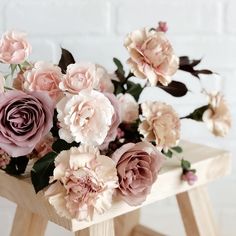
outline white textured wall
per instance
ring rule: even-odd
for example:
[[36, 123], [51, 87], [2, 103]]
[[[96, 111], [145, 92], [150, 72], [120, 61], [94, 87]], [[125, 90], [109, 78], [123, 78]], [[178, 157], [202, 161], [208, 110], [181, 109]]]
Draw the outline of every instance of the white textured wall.
[[[231, 106], [234, 121], [236, 121], [236, 16], [236, 0], [177, 0], [148, 0], [142, 1], [130, 0], [11, 0], [0, 0], [0, 32], [10, 29], [15, 29], [27, 31], [33, 47], [32, 60], [49, 60], [57, 63], [60, 52], [60, 45], [72, 51], [78, 60], [97, 62], [113, 70], [112, 57], [115, 56], [125, 61], [128, 55], [122, 45], [125, 34], [132, 30], [144, 26], [155, 26], [159, 20], [167, 20], [170, 30], [168, 34], [178, 55], [187, 55], [197, 58], [203, 57], [203, 65], [208, 67], [220, 73], [222, 79], [205, 76], [203, 83], [205, 87], [224, 91]], [[236, 214], [236, 164], [233, 160], [233, 174], [209, 186], [217, 221], [224, 236], [236, 236], [236, 230], [235, 220]], [[151, 227], [159, 229], [169, 235], [179, 236], [184, 234], [176, 204], [175, 199], [168, 199], [157, 204], [143, 209], [142, 221]], [[186, 139], [229, 149], [236, 155], [236, 133], [234, 127], [226, 139], [215, 138], [205, 129], [204, 125], [184, 120], [183, 127], [183, 137]], [[175, 76], [186, 81], [193, 93], [188, 95], [186, 99], [174, 99], [161, 91], [157, 91], [158, 99], [172, 103], [180, 113], [184, 114], [203, 102], [202, 97], [199, 101], [200, 87], [198, 81], [183, 73], [179, 73]], [[0, 198], [0, 235], [5, 236], [9, 234], [10, 227], [13, 216], [14, 205]], [[46, 235], [60, 236], [71, 234], [51, 224]], [[150, 96], [154, 98], [154, 91]]]

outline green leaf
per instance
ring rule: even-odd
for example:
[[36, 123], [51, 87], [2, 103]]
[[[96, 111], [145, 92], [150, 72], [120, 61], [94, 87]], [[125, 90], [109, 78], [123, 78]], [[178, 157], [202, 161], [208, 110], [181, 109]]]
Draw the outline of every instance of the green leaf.
[[125, 91], [125, 90], [122, 84], [121, 83], [121, 82], [113, 80], [111, 80], [114, 86], [114, 94], [116, 95], [120, 93], [124, 93]]
[[4, 170], [7, 173], [11, 175], [19, 175], [24, 173], [26, 169], [27, 165], [29, 161], [29, 158], [25, 156], [19, 156], [21, 157], [17, 157], [11, 158], [11, 160], [9, 164], [8, 164]]
[[114, 62], [117, 68], [117, 70], [115, 72], [120, 81], [123, 83], [126, 81], [125, 74], [125, 70], [124, 72], [123, 66], [120, 60], [116, 58], [113, 58], [113, 62]]
[[183, 169], [184, 170], [190, 170], [191, 166], [191, 163], [189, 161], [182, 159], [181, 162], [181, 166]]
[[58, 113], [56, 109], [54, 110], [53, 121], [53, 126], [50, 131], [52, 133], [53, 137], [59, 138], [59, 132], [58, 121], [57, 117]]
[[53, 175], [53, 171], [55, 167], [55, 166], [54, 162], [56, 157], [58, 154], [54, 152], [50, 152], [43, 157], [34, 163], [31, 173], [31, 180], [34, 187], [36, 193], [43, 189], [44, 188], [49, 185], [49, 177]]
[[61, 57], [58, 65], [61, 69], [63, 74], [64, 73], [65, 75], [67, 68], [67, 66], [71, 64], [74, 64], [75, 62], [75, 60], [72, 54], [67, 50], [63, 48], [61, 48]]
[[183, 149], [179, 146], [174, 146], [176, 147], [172, 147], [171, 149], [178, 153], [182, 153], [183, 151]]
[[166, 152], [163, 151], [163, 154], [168, 157], [171, 158], [172, 158], [173, 154], [173, 153], [170, 149]]
[[140, 84], [132, 82], [133, 81], [127, 81], [127, 89], [126, 93], [128, 93], [132, 95], [135, 99], [137, 101], [138, 101], [141, 93], [142, 93], [143, 89], [143, 88]]
[[11, 73], [12, 78], [16, 70], [18, 65], [16, 64], [12, 64], [10, 65]]
[[182, 118], [183, 120], [183, 118], [192, 119], [196, 121], [202, 121], [202, 117], [204, 112], [209, 108], [209, 105], [205, 105], [196, 109], [191, 113], [187, 116]]
[[57, 140], [53, 143], [52, 148], [55, 152], [59, 153], [64, 150], [68, 150], [72, 147], [77, 147], [81, 144], [75, 142], [69, 143], [68, 144], [65, 140], [59, 139]]

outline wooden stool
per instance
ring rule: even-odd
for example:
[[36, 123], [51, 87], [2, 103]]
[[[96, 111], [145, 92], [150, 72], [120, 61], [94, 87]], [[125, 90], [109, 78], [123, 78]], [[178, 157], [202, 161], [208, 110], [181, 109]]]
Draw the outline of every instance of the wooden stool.
[[11, 236], [43, 236], [48, 222], [51, 221], [73, 232], [77, 236], [137, 236], [158, 236], [162, 235], [139, 225], [139, 208], [148, 204], [176, 195], [179, 207], [187, 235], [192, 236], [214, 236], [219, 234], [213, 218], [209, 199], [206, 191], [203, 186], [212, 181], [230, 172], [230, 154], [226, 151], [187, 142], [181, 142], [184, 152], [180, 155], [192, 163], [192, 167], [197, 170], [198, 180], [193, 186], [189, 186], [187, 183], [180, 180], [181, 170], [179, 166], [179, 161], [175, 158], [166, 162], [156, 182], [152, 187], [152, 191], [145, 202], [140, 206], [136, 207], [132, 207], [121, 201], [115, 201], [111, 209], [102, 215], [95, 215], [92, 222], [79, 222], [75, 220], [68, 220], [57, 215], [54, 209], [43, 196], [42, 192], [36, 195], [29, 178], [23, 177], [17, 178], [8, 175], [0, 170], [0, 195], [17, 204], [17, 208], [11, 233]]

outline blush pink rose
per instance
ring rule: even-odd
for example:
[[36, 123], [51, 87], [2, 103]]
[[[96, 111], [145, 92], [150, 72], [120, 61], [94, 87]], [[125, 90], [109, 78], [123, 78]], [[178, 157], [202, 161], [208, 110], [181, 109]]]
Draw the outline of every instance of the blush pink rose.
[[26, 93], [19, 91], [13, 90], [15, 91], [10, 91], [0, 94], [0, 148], [1, 148], [12, 157], [16, 157], [26, 155], [32, 152], [32, 151], [37, 144], [50, 130], [52, 126], [52, 123], [54, 107], [51, 99], [46, 93], [42, 92], [32, 92]]
[[58, 118], [59, 123], [60, 127], [59, 134], [61, 138], [70, 143], [74, 141], [96, 146], [101, 145], [104, 141], [107, 135], [109, 130], [112, 123], [112, 118], [114, 113], [114, 109], [111, 103], [107, 97], [103, 94], [97, 91], [93, 90], [83, 90], [77, 95], [67, 95], [57, 104]]
[[11, 159], [9, 155], [3, 150], [0, 148], [0, 169], [5, 169], [8, 164], [9, 164]]
[[129, 143], [124, 145], [113, 153], [112, 158], [117, 164], [116, 165], [119, 181], [119, 185], [118, 192], [124, 201], [126, 201], [129, 205], [134, 206], [140, 205], [145, 201], [147, 196], [150, 192], [153, 184], [157, 179], [157, 175], [162, 165], [164, 159], [162, 154], [151, 144], [147, 142], [140, 142], [135, 144], [133, 143]]
[[48, 134], [41, 140], [40, 141], [35, 147], [35, 154], [36, 154], [38, 158], [42, 158], [43, 157], [48, 153], [52, 151], [53, 151], [52, 146], [52, 145], [54, 142], [55, 141], [54, 138], [50, 132], [49, 134]]
[[4, 92], [6, 90], [4, 88], [5, 84], [5, 80], [4, 76], [0, 73], [0, 93]]
[[35, 63], [33, 68], [31, 70], [27, 70], [24, 75], [25, 77], [24, 88], [29, 91], [43, 91], [47, 92], [52, 99], [56, 102], [61, 98], [62, 94], [61, 90], [59, 88], [59, 84], [61, 81], [63, 76], [59, 67], [47, 62], [40, 61], [40, 62]]
[[208, 109], [203, 113], [203, 117], [202, 118], [211, 132], [216, 136], [218, 136], [223, 137], [227, 135], [231, 127], [232, 120], [229, 107], [224, 98], [220, 93], [210, 93], [212, 94], [208, 94], [209, 102], [209, 109]]
[[120, 101], [121, 111], [122, 121], [126, 123], [131, 123], [138, 119], [139, 115], [139, 106], [137, 102], [136, 101], [133, 96], [127, 93], [125, 94], [119, 94], [118, 97], [119, 103]]
[[164, 32], [158, 32], [154, 30], [150, 30], [145, 28], [143, 29], [137, 30], [127, 35], [126, 39], [124, 44], [128, 51], [131, 57], [127, 61], [131, 69], [135, 76], [145, 79], [147, 78], [152, 86], [155, 86], [159, 82], [166, 87], [171, 81], [173, 76], [176, 72], [178, 68], [179, 64], [179, 59], [174, 53], [173, 49], [171, 45], [167, 39]]
[[26, 39], [26, 34], [21, 32], [11, 31], [9, 31], [4, 34], [3, 35], [0, 41], [0, 61], [7, 64], [20, 64], [24, 62], [28, 57], [31, 51], [31, 46]]
[[171, 147], [175, 146], [178, 144], [180, 137], [180, 120], [177, 114], [171, 106], [161, 102], [143, 102], [141, 106], [143, 118], [144, 118], [139, 126], [139, 132], [144, 136], [144, 140], [151, 142], [154, 141], [156, 145], [160, 150], [164, 149], [166, 151]]
[[105, 93], [105, 96], [108, 98], [112, 105], [114, 109], [114, 113], [112, 117], [112, 122], [110, 126], [109, 130], [105, 139], [103, 143], [99, 148], [101, 149], [99, 150], [103, 150], [108, 148], [110, 142], [115, 140], [118, 134], [118, 128], [121, 122], [121, 108], [119, 102], [114, 94], [109, 93]]
[[79, 220], [92, 220], [94, 213], [102, 214], [110, 208], [112, 204], [112, 196], [115, 189], [118, 185], [118, 180], [117, 173], [114, 161], [110, 158], [100, 154], [98, 149], [91, 146], [82, 145], [77, 148], [74, 147], [67, 151], [63, 151], [55, 158], [55, 167], [51, 181], [55, 181], [45, 193], [51, 205], [52, 204], [59, 215], [70, 219], [73, 218]]
[[78, 94], [81, 90], [88, 89], [90, 90], [95, 89], [102, 92], [113, 92], [114, 88], [109, 75], [105, 69], [105, 68], [99, 65], [90, 63], [77, 63], [73, 64], [70, 64], [67, 68], [67, 72], [64, 78], [60, 84], [60, 90], [68, 92], [74, 94]]

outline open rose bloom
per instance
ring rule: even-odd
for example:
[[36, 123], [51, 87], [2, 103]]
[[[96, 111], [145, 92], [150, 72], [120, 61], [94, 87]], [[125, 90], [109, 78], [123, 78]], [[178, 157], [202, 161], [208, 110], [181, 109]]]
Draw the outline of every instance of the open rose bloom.
[[[112, 72], [96, 62], [83, 62], [83, 57], [76, 61], [71, 53], [63, 48], [58, 63], [40, 60], [35, 62], [29, 59], [31, 47], [24, 33], [13, 31], [8, 31], [1, 36], [0, 43], [0, 63], [7, 64], [9, 71], [4, 73], [0, 70], [0, 169], [15, 176], [23, 174], [25, 170], [30, 172], [32, 183], [36, 192], [43, 191], [46, 198], [60, 216], [81, 221], [93, 220], [95, 215], [109, 211], [114, 201], [123, 201], [132, 206], [143, 204], [152, 190], [153, 185], [158, 186], [158, 175], [165, 161], [165, 156], [171, 156], [177, 164], [175, 153], [183, 151], [178, 145], [181, 137], [180, 128], [180, 120], [187, 118], [204, 122], [215, 136], [226, 136], [231, 126], [231, 119], [229, 109], [223, 96], [218, 93], [209, 95], [209, 102], [202, 107], [198, 108], [185, 117], [181, 117], [175, 110], [172, 105], [156, 99], [148, 100], [145, 94], [159, 92], [160, 88], [170, 96], [179, 97], [185, 96], [189, 90], [185, 84], [179, 80], [175, 81], [174, 76], [178, 69], [184, 72], [189, 73], [201, 80], [201, 74], [213, 74], [210, 70], [194, 68], [201, 60], [192, 60], [185, 56], [177, 57], [166, 33], [168, 29], [167, 22], [159, 22], [158, 27], [144, 28], [131, 32], [126, 36], [124, 45], [129, 55], [127, 62], [129, 68], [128, 72], [119, 59], [113, 58], [115, 68]], [[192, 184], [197, 181], [197, 173], [190, 168], [192, 164], [185, 161], [184, 152], [180, 165], [183, 171], [182, 180]], [[139, 78], [147, 80], [142, 82]], [[151, 86], [157, 88], [147, 89]]]

